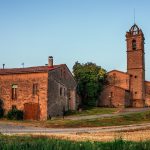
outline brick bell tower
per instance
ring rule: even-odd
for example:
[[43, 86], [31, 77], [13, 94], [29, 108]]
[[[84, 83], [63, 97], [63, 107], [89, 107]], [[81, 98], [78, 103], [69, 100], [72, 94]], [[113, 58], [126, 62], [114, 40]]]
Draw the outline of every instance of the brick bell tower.
[[141, 29], [135, 24], [131, 27], [131, 29], [126, 33], [127, 49], [127, 72], [130, 76], [129, 85], [129, 89], [131, 93], [131, 103], [133, 107], [144, 107], [145, 103], [145, 87], [144, 83], [145, 79], [145, 69], [144, 44], [144, 35]]

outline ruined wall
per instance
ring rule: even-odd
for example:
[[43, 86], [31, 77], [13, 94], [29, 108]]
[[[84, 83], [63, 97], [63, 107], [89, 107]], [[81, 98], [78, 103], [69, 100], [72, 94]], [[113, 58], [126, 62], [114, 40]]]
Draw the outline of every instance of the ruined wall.
[[[4, 101], [4, 105], [5, 113], [7, 113], [12, 107], [14, 105], [19, 109], [24, 110], [24, 104], [27, 103], [39, 103], [40, 107], [40, 119], [43, 120], [47, 119], [47, 93], [48, 77], [48, 73], [30, 73], [26, 74], [19, 74], [5, 75], [1, 75], [0, 78], [0, 98]], [[17, 99], [12, 99], [12, 85], [17, 85]], [[33, 85], [34, 83], [38, 84], [38, 91], [39, 89], [38, 95], [33, 95]], [[38, 96], [39, 94], [39, 98], [38, 100]]]

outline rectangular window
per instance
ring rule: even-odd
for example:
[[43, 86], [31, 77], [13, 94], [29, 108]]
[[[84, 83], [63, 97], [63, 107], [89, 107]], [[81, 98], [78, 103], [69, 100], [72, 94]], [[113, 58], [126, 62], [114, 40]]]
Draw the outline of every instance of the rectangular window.
[[62, 96], [62, 90], [63, 90], [61, 86], [60, 88], [60, 96]]
[[33, 94], [33, 95], [37, 95], [38, 93], [38, 85], [39, 84], [35, 83], [33, 85], [33, 92], [32, 90]]
[[111, 99], [113, 96], [113, 92], [111, 92]]
[[18, 86], [14, 84], [12, 86], [12, 99], [15, 100], [17, 99], [17, 88]]

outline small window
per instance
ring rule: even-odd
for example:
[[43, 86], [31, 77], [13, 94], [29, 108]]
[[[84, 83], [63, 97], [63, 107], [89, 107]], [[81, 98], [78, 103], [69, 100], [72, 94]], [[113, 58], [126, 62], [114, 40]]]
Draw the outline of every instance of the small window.
[[60, 96], [62, 96], [62, 87], [60, 87]]
[[137, 94], [137, 92], [134, 93]]
[[33, 94], [33, 95], [37, 95], [38, 93], [38, 85], [39, 84], [35, 83], [33, 85], [33, 92], [32, 90]]
[[133, 75], [130, 75], [131, 78]]
[[13, 100], [17, 99], [17, 88], [18, 86], [14, 84], [12, 86], [12, 98]]
[[135, 50], [136, 50], [136, 40], [133, 40], [132, 43], [132, 49]]
[[113, 96], [113, 92], [111, 92], [111, 99]]

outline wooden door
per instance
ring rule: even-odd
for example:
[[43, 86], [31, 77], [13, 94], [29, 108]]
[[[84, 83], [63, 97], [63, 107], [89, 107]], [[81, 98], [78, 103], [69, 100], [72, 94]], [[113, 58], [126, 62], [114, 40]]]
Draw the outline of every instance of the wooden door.
[[40, 118], [40, 109], [38, 103], [25, 103], [24, 106], [24, 119], [29, 120], [39, 120]]

